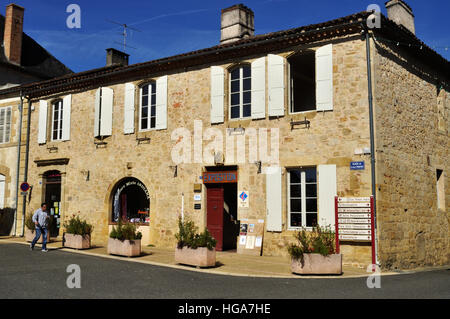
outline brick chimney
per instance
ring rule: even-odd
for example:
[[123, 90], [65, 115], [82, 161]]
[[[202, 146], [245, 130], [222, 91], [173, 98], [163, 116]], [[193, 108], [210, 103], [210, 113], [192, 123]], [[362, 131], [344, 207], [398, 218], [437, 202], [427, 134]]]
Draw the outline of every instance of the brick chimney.
[[415, 35], [415, 27], [414, 16], [413, 12], [411, 8], [405, 1], [401, 0], [391, 0], [385, 3], [385, 5], [387, 10], [388, 18], [396, 23], [405, 27]]
[[246, 37], [253, 36], [254, 34], [254, 14], [252, 10], [242, 4], [238, 4], [231, 7], [221, 10], [221, 38], [220, 43], [226, 43], [236, 41]]
[[5, 55], [10, 62], [19, 65], [21, 64], [22, 44], [23, 24], [24, 12], [24, 8], [15, 4], [9, 4], [6, 8], [6, 13], [4, 31], [4, 38], [3, 42], [4, 50]]
[[106, 66], [117, 65], [127, 66], [129, 62], [129, 55], [123, 52], [113, 48], [109, 48], [105, 50], [107, 51], [106, 61]]

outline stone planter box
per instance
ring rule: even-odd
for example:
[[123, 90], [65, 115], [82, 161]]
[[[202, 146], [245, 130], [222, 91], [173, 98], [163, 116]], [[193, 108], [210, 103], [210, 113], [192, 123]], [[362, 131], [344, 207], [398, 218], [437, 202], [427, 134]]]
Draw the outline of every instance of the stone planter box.
[[141, 240], [127, 240], [121, 241], [117, 239], [111, 238], [109, 238], [108, 243], [107, 250], [108, 254], [115, 255], [125, 256], [127, 257], [140, 256], [141, 252]]
[[[31, 231], [31, 230], [25, 227], [25, 237], [26, 241], [31, 243], [33, 240], [36, 234], [35, 231]], [[49, 231], [47, 231], [47, 243], [51, 243]], [[38, 244], [42, 244], [42, 240], [43, 236], [41, 235], [37, 242]]]
[[187, 247], [183, 247], [182, 249], [176, 248], [175, 251], [175, 262], [181, 264], [189, 265], [199, 267], [211, 267], [215, 266], [216, 262], [216, 249], [210, 250], [206, 247], [200, 247], [196, 249], [192, 249]]
[[68, 233], [64, 233], [64, 247], [72, 248], [77, 249], [89, 249], [91, 246], [91, 240], [90, 235], [84, 235], [86, 236], [72, 234]]
[[303, 264], [300, 259], [298, 260], [292, 259], [291, 265], [291, 269], [292, 273], [299, 274], [330, 274], [338, 275], [342, 274], [342, 254], [333, 254], [325, 257], [319, 254], [313, 254], [304, 254], [304, 260]]

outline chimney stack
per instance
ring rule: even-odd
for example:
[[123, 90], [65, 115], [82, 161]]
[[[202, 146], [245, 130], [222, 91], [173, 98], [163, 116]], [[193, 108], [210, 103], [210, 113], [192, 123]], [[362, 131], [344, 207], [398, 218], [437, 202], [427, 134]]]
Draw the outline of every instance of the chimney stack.
[[24, 8], [15, 4], [9, 4], [6, 8], [6, 13], [4, 31], [4, 38], [3, 42], [5, 56], [6, 56], [9, 62], [19, 65], [21, 64], [22, 46], [23, 23], [24, 13]]
[[253, 36], [254, 34], [254, 14], [252, 10], [242, 4], [238, 4], [231, 7], [221, 10], [221, 38], [220, 43], [226, 43], [236, 41], [246, 37]]
[[405, 27], [415, 35], [415, 27], [414, 16], [413, 12], [411, 8], [405, 1], [401, 0], [391, 0], [385, 3], [385, 5], [387, 10], [388, 18], [396, 23]]
[[128, 66], [129, 60], [129, 54], [127, 54], [123, 52], [113, 48], [109, 48], [105, 50], [107, 51], [106, 61], [106, 66], [117, 65]]

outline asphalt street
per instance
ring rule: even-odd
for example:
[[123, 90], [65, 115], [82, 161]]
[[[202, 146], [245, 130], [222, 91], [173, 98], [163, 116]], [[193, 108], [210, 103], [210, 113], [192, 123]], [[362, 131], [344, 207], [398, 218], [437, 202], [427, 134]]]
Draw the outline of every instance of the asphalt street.
[[[28, 246], [19, 244], [0, 244], [0, 299], [21, 298], [59, 299], [64, 298], [114, 298], [125, 299], [129, 298], [176, 299], [252, 299], [353, 298], [367, 298], [372, 299], [383, 298], [450, 298], [450, 269], [386, 276], [381, 276], [381, 288], [369, 289], [366, 284], [367, 278], [313, 278], [286, 279], [242, 277], [208, 274], [119, 260], [90, 256], [55, 250], [44, 253], [37, 249], [30, 251]], [[67, 273], [67, 267], [72, 264], [79, 265], [81, 273], [81, 288], [68, 288], [67, 279], [72, 273]]]

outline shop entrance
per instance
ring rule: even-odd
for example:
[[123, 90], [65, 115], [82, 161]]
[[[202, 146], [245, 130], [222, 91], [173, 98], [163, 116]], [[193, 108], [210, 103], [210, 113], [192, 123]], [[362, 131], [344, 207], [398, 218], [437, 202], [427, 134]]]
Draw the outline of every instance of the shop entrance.
[[208, 172], [203, 175], [203, 181], [207, 188], [207, 227], [211, 234], [217, 241], [216, 250], [220, 251], [236, 249], [236, 244], [239, 231], [239, 223], [237, 219], [237, 171], [230, 172], [224, 171], [219, 172]]
[[59, 234], [61, 214], [61, 173], [58, 171], [49, 171], [44, 174], [44, 188], [45, 190], [44, 201], [47, 205], [47, 212], [50, 216], [49, 223], [49, 233], [50, 237], [57, 237]]

